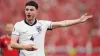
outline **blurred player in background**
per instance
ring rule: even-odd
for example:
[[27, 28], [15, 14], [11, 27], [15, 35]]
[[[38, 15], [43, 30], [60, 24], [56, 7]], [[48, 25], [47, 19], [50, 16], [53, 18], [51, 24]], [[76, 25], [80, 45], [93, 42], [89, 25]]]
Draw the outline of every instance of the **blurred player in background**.
[[6, 34], [0, 37], [0, 45], [2, 56], [18, 56], [19, 54], [18, 55], [19, 51], [15, 49], [13, 49], [11, 48], [10, 43], [11, 39], [11, 35], [13, 28], [13, 24], [9, 23], [5, 25], [5, 28]]
[[[44, 43], [46, 31], [52, 29], [60, 27], [66, 27], [77, 24], [85, 22], [86, 20], [93, 17], [92, 15], [88, 15], [86, 14], [79, 18], [74, 20], [67, 20], [56, 22], [49, 21], [45, 20], [37, 20], [36, 16], [38, 13], [38, 5], [37, 3], [33, 1], [30, 1], [26, 3], [25, 6], [25, 11], [26, 17], [25, 19], [21, 21], [16, 23], [14, 27], [14, 29], [12, 33], [11, 43], [11, 47], [13, 48], [20, 49], [20, 56], [45, 56], [44, 51]], [[19, 43], [16, 42], [19, 40]]]

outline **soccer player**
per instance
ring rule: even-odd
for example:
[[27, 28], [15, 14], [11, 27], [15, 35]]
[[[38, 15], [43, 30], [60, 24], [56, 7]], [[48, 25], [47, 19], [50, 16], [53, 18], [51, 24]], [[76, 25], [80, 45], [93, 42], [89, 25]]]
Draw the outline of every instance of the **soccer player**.
[[[36, 17], [38, 10], [38, 5], [37, 3], [33, 1], [30, 1], [26, 3], [25, 6], [25, 10], [26, 18], [23, 20], [19, 22], [18, 22], [15, 24], [13, 32], [12, 31], [11, 46], [13, 48], [20, 49], [20, 56], [45, 56], [44, 51], [44, 42], [46, 31], [52, 29], [60, 27], [66, 27], [80, 23], [82, 23], [86, 21], [88, 19], [93, 17], [92, 15], [88, 15], [86, 14], [79, 18], [80, 19], [70, 20], [66, 20], [57, 22], [53, 22], [44, 20], [38, 20]], [[19, 39], [19, 43], [17, 42]]]
[[[11, 41], [11, 34], [12, 34], [13, 27], [14, 27], [12, 23], [9, 23], [5, 25], [5, 32], [6, 32], [6, 34], [0, 37], [0, 48], [1, 48], [1, 51], [0, 52], [2, 53], [3, 56], [19, 56], [19, 51], [15, 49], [12, 49], [10, 45], [10, 41]], [[2, 52], [1, 52], [2, 51]]]

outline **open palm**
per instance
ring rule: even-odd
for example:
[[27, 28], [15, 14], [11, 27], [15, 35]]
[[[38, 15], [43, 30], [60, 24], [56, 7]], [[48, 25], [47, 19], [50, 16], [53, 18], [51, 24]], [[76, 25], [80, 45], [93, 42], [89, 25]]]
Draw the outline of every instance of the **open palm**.
[[93, 15], [87, 15], [87, 13], [83, 15], [82, 15], [80, 19], [80, 22], [84, 22], [88, 19], [93, 17]]

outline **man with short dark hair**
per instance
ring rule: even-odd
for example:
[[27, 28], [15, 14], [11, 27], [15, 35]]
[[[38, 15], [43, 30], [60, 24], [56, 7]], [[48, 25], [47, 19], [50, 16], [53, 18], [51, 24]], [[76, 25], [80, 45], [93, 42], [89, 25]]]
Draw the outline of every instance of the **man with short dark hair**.
[[[43, 20], [37, 20], [36, 16], [38, 12], [38, 5], [37, 3], [33, 1], [30, 1], [26, 3], [25, 6], [25, 11], [26, 17], [25, 19], [21, 21], [16, 23], [14, 27], [14, 29], [12, 33], [11, 43], [11, 47], [13, 48], [20, 49], [20, 56], [45, 56], [44, 51], [44, 42], [46, 31], [52, 29], [60, 27], [66, 27], [77, 24], [84, 22], [88, 19], [93, 17], [94, 16], [90, 15], [89, 16], [86, 14], [79, 18], [80, 19], [71, 20], [67, 20], [56, 22], [49, 21]], [[19, 40], [19, 43], [16, 42]]]

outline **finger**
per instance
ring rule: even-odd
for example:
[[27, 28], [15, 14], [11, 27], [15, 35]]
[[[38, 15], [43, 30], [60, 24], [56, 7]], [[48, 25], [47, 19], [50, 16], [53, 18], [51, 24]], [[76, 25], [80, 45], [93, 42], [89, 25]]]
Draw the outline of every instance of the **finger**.
[[36, 50], [38, 49], [38, 48], [34, 46], [31, 47]]
[[26, 49], [29, 51], [33, 51], [33, 49]]
[[32, 48], [28, 49], [28, 51], [34, 51], [38, 49], [36, 48]]
[[38, 49], [32, 48], [31, 51], [34, 51]]
[[86, 13], [83, 15], [86, 16], [88, 14]]
[[90, 15], [89, 17], [88, 15], [88, 18], [92, 18], [93, 16], [94, 15]]
[[81, 16], [81, 18], [87, 15], [87, 13], [85, 13], [85, 14]]

